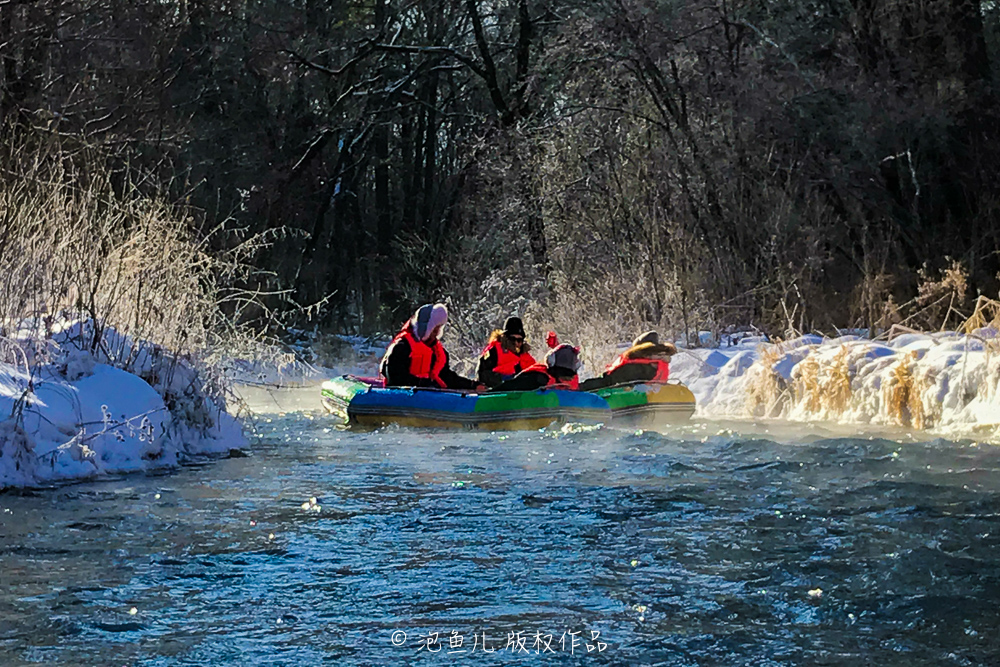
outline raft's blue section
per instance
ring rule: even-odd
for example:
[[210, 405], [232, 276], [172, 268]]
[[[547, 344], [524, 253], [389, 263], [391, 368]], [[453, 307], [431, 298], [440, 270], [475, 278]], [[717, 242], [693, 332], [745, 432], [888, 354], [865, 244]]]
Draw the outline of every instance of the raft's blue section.
[[[536, 410], [549, 408], [578, 409], [604, 411], [609, 410], [607, 402], [598, 395], [577, 391], [544, 389], [531, 392], [513, 392], [509, 394], [486, 394], [464, 393], [418, 388], [371, 388], [357, 393], [350, 402], [351, 409], [376, 408], [380, 407], [402, 409], [418, 414], [426, 412], [437, 413], [453, 413], [457, 415], [471, 415], [475, 413], [508, 413], [512, 415], [527, 409]], [[509, 408], [505, 407], [504, 403], [509, 403]]]
[[389, 388], [375, 387], [359, 378], [344, 376], [324, 383], [322, 393], [324, 405], [346, 422], [372, 426], [381, 423], [400, 423], [412, 426], [460, 426], [470, 428], [541, 428], [554, 421], [573, 422], [585, 421], [608, 422], [612, 416], [607, 402], [600, 395], [559, 389], [497, 393], [483, 393], [425, 388]]
[[479, 395], [424, 389], [402, 388], [383, 389], [372, 388], [355, 395], [349, 404], [352, 410], [368, 408], [385, 408], [404, 409], [417, 414], [425, 412], [444, 413], [453, 413], [457, 415], [471, 415], [474, 411]]

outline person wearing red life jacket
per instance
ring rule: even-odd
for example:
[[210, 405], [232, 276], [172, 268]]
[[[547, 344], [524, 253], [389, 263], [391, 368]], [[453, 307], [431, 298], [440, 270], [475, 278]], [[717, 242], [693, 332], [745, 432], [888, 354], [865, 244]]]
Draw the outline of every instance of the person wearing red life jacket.
[[518, 391], [529, 391], [543, 388], [576, 390], [579, 386], [577, 371], [580, 365], [579, 354], [579, 348], [566, 344], [560, 344], [549, 352], [544, 363], [539, 363], [525, 369], [509, 380], [502, 382], [491, 390], [495, 392]]
[[656, 331], [651, 331], [643, 334], [634, 340], [632, 345], [607, 366], [604, 373], [599, 377], [589, 379], [581, 383], [580, 390], [590, 391], [616, 385], [641, 382], [664, 383], [669, 379], [669, 360], [676, 352], [676, 347], [671, 343], [660, 343]]
[[530, 346], [525, 340], [525, 333], [521, 319], [512, 315], [505, 321], [503, 330], [493, 330], [489, 341], [480, 358], [477, 375], [479, 381], [489, 387], [494, 387], [502, 382], [511, 378], [536, 363], [535, 359], [530, 353]]
[[428, 304], [420, 307], [391, 342], [380, 365], [380, 375], [384, 378], [386, 387], [404, 386], [475, 390], [485, 388], [474, 381], [459, 375], [450, 368], [448, 355], [439, 339], [447, 320], [447, 308], [442, 304]]

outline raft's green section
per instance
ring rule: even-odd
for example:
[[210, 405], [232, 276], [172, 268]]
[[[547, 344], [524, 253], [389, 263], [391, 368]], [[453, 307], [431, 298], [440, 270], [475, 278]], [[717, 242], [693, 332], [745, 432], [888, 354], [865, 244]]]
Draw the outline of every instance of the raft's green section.
[[644, 392], [634, 391], [631, 386], [620, 386], [618, 387], [609, 387], [597, 390], [593, 392], [604, 399], [612, 410], [641, 405], [646, 405], [648, 402], [648, 395]]
[[492, 394], [480, 394], [475, 404], [473, 412], [478, 413], [516, 412], [526, 410], [545, 408], [558, 408], [560, 404], [558, 394], [551, 392], [541, 392], [531, 391], [529, 392], [515, 392]]
[[332, 387], [324, 386], [321, 393], [325, 397], [349, 403], [354, 396], [359, 393], [366, 390], [368, 386], [361, 382], [343, 377], [339, 377], [329, 381]]

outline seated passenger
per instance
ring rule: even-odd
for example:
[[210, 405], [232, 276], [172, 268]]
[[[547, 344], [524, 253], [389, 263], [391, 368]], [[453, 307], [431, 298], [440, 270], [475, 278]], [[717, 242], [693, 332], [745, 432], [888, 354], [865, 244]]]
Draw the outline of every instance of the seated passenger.
[[447, 310], [443, 304], [427, 304], [419, 308], [400, 333], [392, 340], [380, 365], [380, 374], [384, 379], [387, 387], [407, 386], [458, 389], [476, 389], [481, 388], [475, 381], [462, 377], [450, 369], [448, 355], [439, 339], [447, 319]]
[[641, 382], [664, 383], [669, 379], [669, 360], [676, 352], [676, 347], [671, 343], [659, 343], [658, 335], [654, 330], [643, 334], [634, 340], [632, 345], [607, 366], [605, 372], [599, 377], [586, 380], [579, 386], [582, 391], [590, 391], [616, 385]]
[[490, 339], [480, 358], [477, 375], [479, 381], [489, 387], [494, 387], [504, 381], [512, 378], [520, 372], [535, 364], [535, 360], [529, 352], [531, 348], [525, 340], [525, 332], [520, 318], [512, 316], [507, 318], [502, 331], [497, 329], [491, 334]]
[[579, 349], [567, 344], [561, 344], [548, 353], [545, 364], [538, 363], [524, 370], [511, 379], [501, 383], [492, 390], [496, 392], [517, 391], [529, 391], [541, 388], [577, 390], [579, 384], [577, 373], [580, 364], [579, 357]]

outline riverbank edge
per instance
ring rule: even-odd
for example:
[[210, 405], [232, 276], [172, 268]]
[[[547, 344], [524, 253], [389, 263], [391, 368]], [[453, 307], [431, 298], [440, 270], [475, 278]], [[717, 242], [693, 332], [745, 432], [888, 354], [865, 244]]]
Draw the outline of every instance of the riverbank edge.
[[109, 327], [95, 332], [92, 320], [77, 320], [46, 331], [43, 336], [30, 322], [4, 341], [6, 363], [0, 364], [0, 489], [29, 488], [94, 479], [121, 473], [162, 471], [207, 458], [220, 457], [250, 445], [240, 420], [228, 412], [224, 380], [206, 377], [206, 368], [191, 358], [175, 355], [157, 345], [134, 340]]

